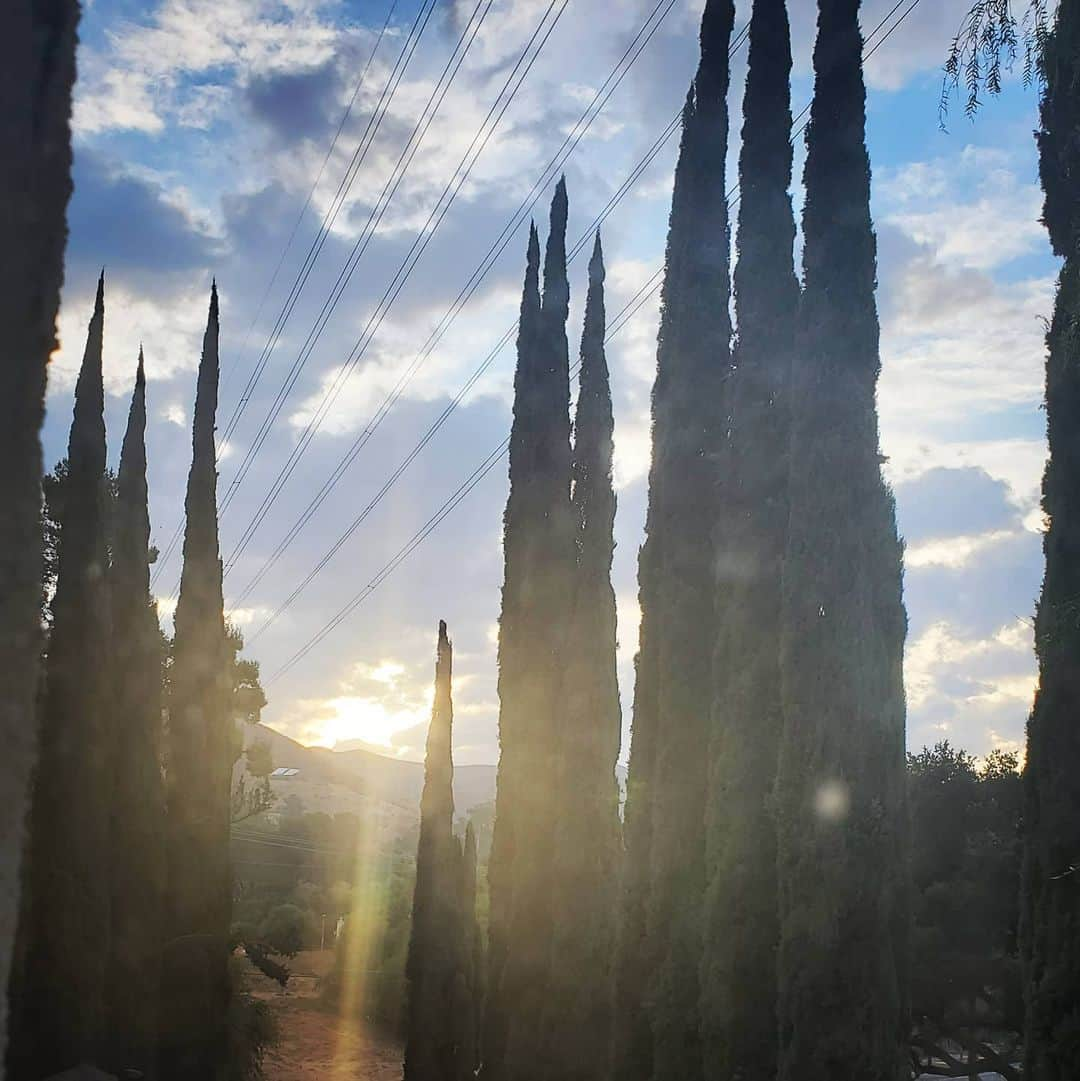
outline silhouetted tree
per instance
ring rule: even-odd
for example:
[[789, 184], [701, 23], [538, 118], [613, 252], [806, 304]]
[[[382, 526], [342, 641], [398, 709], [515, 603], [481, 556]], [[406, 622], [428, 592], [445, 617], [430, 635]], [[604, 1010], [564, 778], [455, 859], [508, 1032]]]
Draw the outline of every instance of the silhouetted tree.
[[1080, 1055], [1080, 835], [1080, 620], [1080, 377], [1077, 368], [1077, 321], [1080, 316], [1080, 217], [1076, 202], [1076, 178], [1080, 163], [1080, 3], [1063, 0], [1045, 52], [1046, 89], [1041, 109], [1040, 170], [1045, 199], [1043, 216], [1055, 254], [1064, 258], [1048, 340], [1045, 396], [1049, 457], [1044, 475], [1042, 506], [1048, 525], [1044, 540], [1046, 566], [1035, 626], [1040, 680], [1027, 732], [1024, 884], [1022, 949], [1025, 968], [1026, 1018], [1025, 1076], [1034, 1081], [1062, 1081], [1075, 1075]]
[[610, 1057], [611, 1025], [611, 985], [619, 832], [619, 793], [614, 771], [619, 749], [621, 718], [616, 670], [616, 606], [610, 578], [616, 501], [612, 483], [613, 415], [605, 349], [604, 266], [599, 233], [591, 257], [581, 350], [580, 385], [574, 430], [572, 497], [577, 544], [577, 578], [566, 652], [561, 770], [556, 800], [558, 827], [555, 861], [554, 922], [547, 1039], [554, 1077], [595, 1081], [606, 1076]]
[[455, 1007], [457, 1026], [457, 1075], [460, 1081], [471, 1081], [479, 1064], [479, 1022], [481, 1003], [481, 983], [483, 972], [483, 947], [477, 915], [477, 873], [478, 867], [476, 834], [472, 823], [468, 821], [462, 846], [461, 905], [462, 953]]
[[161, 1073], [164, 1078], [218, 1077], [226, 1060], [229, 993], [227, 961], [231, 887], [228, 860], [231, 777], [234, 750], [217, 521], [214, 429], [218, 387], [219, 308], [216, 285], [212, 293], [198, 376], [193, 432], [193, 458], [187, 486], [183, 569], [176, 613], [168, 708], [168, 930], [163, 967]]
[[[35, 709], [41, 636], [39, 612], [42, 551], [41, 488], [42, 461], [39, 434], [43, 414], [47, 359], [56, 346], [55, 324], [63, 275], [67, 204], [71, 191], [70, 115], [79, 6], [76, 0], [11, 0], [4, 8], [5, 27], [0, 42], [0, 240], [0, 312], [5, 344], [0, 370], [0, 530], [0, 737], [5, 751], [0, 757], [0, 789], [5, 795], [0, 820], [0, 987], [7, 984], [17, 923], [28, 788], [34, 761], [36, 734]], [[0, 994], [0, 1063], [8, 1043], [8, 998]]]
[[104, 318], [104, 280], [101, 276], [75, 393], [52, 616], [41, 703], [40, 744], [29, 822], [28, 905], [24, 905], [25, 966], [18, 983], [18, 1027], [12, 1052], [17, 1074], [38, 1078], [85, 1061], [96, 1061], [103, 1048], [106, 966], [109, 938], [109, 793], [114, 737], [108, 675], [110, 631], [104, 501], [106, 447], [103, 411], [102, 348]]
[[776, 955], [777, 941], [776, 824], [772, 808], [782, 717], [779, 656], [783, 561], [787, 538], [791, 367], [800, 294], [793, 262], [795, 227], [789, 190], [792, 176], [790, 89], [791, 49], [785, 0], [755, 0], [749, 31], [749, 59], [740, 160], [740, 216], [734, 288], [738, 333], [730, 392], [731, 418], [728, 470], [717, 563], [717, 639], [707, 827], [707, 875], [705, 951], [702, 967], [702, 1019], [707, 1076], [771, 1078], [776, 1070]]
[[537, 284], [538, 240], [531, 236], [521, 321], [510, 454], [510, 490], [504, 524], [505, 573], [499, 647], [500, 751], [495, 830], [489, 874], [492, 902], [491, 960], [484, 1069], [492, 1077], [529, 1078], [543, 1071], [543, 1027], [537, 1023], [545, 1009], [550, 958], [554, 821], [549, 800], [555, 787], [561, 729], [565, 634], [574, 564], [573, 531], [570, 509], [569, 368], [565, 325], [569, 298], [565, 261], [567, 206], [565, 180], [560, 180], [552, 203], [550, 232], [546, 246], [543, 301], [539, 301]]
[[110, 880], [112, 934], [107, 982], [108, 1064], [116, 1071], [132, 1067], [151, 1077], [155, 1074], [159, 974], [163, 928], [160, 915], [164, 899], [165, 854], [164, 788], [161, 770], [162, 701], [162, 642], [155, 604], [150, 595], [150, 527], [146, 473], [145, 425], [146, 415], [144, 361], [141, 351], [120, 462], [112, 534], [111, 596], [113, 627], [113, 708], [115, 712], [111, 794], [112, 824]]
[[461, 847], [453, 832], [454, 813], [452, 745], [452, 650], [445, 623], [440, 620], [432, 714], [427, 737], [411, 929], [407, 966], [407, 1023], [404, 1068], [405, 1081], [458, 1081], [457, 1043], [460, 1036], [460, 990], [457, 982], [463, 975], [463, 868]]
[[[630, 800], [649, 799], [649, 809], [627, 806], [628, 867], [617, 996], [619, 1012], [617, 1077], [622, 1081], [649, 1076], [657, 1081], [693, 1081], [703, 1073], [699, 1018], [699, 996], [705, 868], [705, 806], [711, 705], [715, 607], [715, 540], [726, 416], [725, 383], [730, 373], [729, 228], [724, 180], [728, 133], [729, 46], [734, 16], [732, 0], [707, 0], [701, 24], [701, 60], [685, 112], [669, 229], [667, 262], [653, 404], [653, 449], [646, 542], [638, 569], [643, 620], [631, 761]], [[647, 994], [652, 1049], [642, 1044], [641, 994]], [[641, 928], [642, 857], [649, 859], [644, 937]], [[651, 817], [649, 853], [637, 835], [642, 819]], [[651, 744], [652, 762], [645, 762], [640, 743]]]
[[780, 1080], [895, 1078], [907, 1068], [907, 956], [903, 656], [906, 620], [901, 600], [901, 556], [892, 497], [881, 476], [875, 394], [879, 367], [879, 329], [875, 301], [876, 243], [870, 216], [870, 167], [865, 145], [865, 99], [857, 0], [820, 0], [814, 63], [816, 79], [805, 170], [804, 279], [793, 396], [789, 539], [785, 566], [783, 652], [784, 727], [778, 776], [780, 937], [779, 964]]

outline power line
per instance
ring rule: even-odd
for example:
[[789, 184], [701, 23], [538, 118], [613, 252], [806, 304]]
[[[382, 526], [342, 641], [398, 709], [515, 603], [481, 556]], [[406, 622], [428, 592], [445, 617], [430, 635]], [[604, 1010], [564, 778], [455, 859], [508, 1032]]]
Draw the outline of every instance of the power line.
[[[510, 445], [508, 436], [485, 459], [424, 525], [375, 576], [364, 589], [356, 594], [310, 639], [269, 678], [268, 685], [284, 675], [318, 645], [382, 584], [385, 580], [448, 516], [495, 466]], [[615, 318], [604, 341], [609, 341], [623, 329], [661, 285], [663, 270], [662, 266]], [[906, 10], [875, 45], [864, 53], [864, 63], [884, 44], [916, 8], [921, 0], [912, 0]], [[867, 37], [867, 45], [905, 1], [901, 0]], [[260, 629], [259, 634], [300, 594], [295, 592]], [[737, 187], [728, 200], [730, 209], [737, 200]], [[807, 127], [805, 123], [792, 137], [792, 142]], [[809, 106], [799, 114], [798, 120], [809, 111]]]
[[[218, 449], [221, 456], [264, 370], [275, 345], [320, 253], [374, 140], [434, 9], [434, 0], [423, 0], [364, 130], [333, 198], [290, 289], [289, 293], [227, 425]], [[165, 551], [157, 562], [151, 585], [155, 584], [183, 533], [184, 521], [182, 516]]]
[[[457, 195], [517, 93], [569, 3], [564, 0], [551, 23], [545, 24], [558, 0], [552, 1], [488, 112], [460, 163], [454, 172], [369, 318], [360, 338], [354, 345], [346, 362], [338, 371], [322, 400], [226, 562], [225, 573], [230, 570], [256, 531], [309, 445], [336, 399], [345, 381], [355, 368], [445, 217]], [[338, 302], [348, 278], [325, 305], [318, 328], [313, 331], [298, 357], [298, 367], [275, 408], [279, 412]], [[253, 449], [257, 452], [265, 438], [265, 434]]]
[[[546, 186], [569, 157], [673, 6], [673, 0], [661, 0], [647, 19], [530, 191], [419, 352], [336, 466], [327, 480], [237, 599], [237, 606], [250, 594], [311, 518], [339, 481], [399, 398], [414, 375], [430, 356], [457, 316], [479, 286], [513, 236], [517, 223], [532, 210]], [[571, 260], [654, 159], [677, 126], [679, 113], [675, 120], [652, 146], [570, 253]], [[438, 428], [513, 334], [513, 325], [437, 423]], [[231, 570], [250, 537], [249, 533], [227, 562], [226, 573]], [[733, 55], [749, 31], [746, 23], [732, 47]], [[280, 485], [264, 502], [260, 522], [279, 491]], [[292, 470], [291, 466], [283, 474], [285, 482]], [[433, 431], [422, 442], [426, 444]]]

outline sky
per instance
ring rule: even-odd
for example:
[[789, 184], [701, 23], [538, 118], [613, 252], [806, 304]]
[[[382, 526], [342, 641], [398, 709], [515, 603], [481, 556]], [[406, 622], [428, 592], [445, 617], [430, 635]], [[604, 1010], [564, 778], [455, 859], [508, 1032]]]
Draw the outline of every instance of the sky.
[[[146, 354], [150, 488], [159, 613], [169, 623], [180, 569], [175, 545], [189, 460], [191, 410], [211, 278], [220, 287], [222, 382], [218, 420], [221, 535], [227, 606], [263, 670], [267, 723], [308, 744], [365, 746], [410, 759], [423, 757], [438, 619], [447, 619], [455, 646], [455, 761], [497, 761], [496, 650], [507, 460], [496, 455], [509, 430], [513, 366], [512, 330], [520, 295], [530, 206], [545, 237], [548, 201], [561, 167], [568, 178], [570, 243], [588, 239], [602, 211], [616, 432], [617, 544], [614, 567], [626, 757], [637, 641], [636, 557], [643, 535], [658, 297], [647, 288], [662, 262], [677, 134], [638, 169], [679, 109], [696, 66], [701, 0], [696, 0], [243, 0], [85, 0], [73, 126], [76, 159], [58, 352], [51, 363], [44, 442], [48, 464], [62, 457], [97, 274], [106, 271], [105, 370], [110, 463], [117, 461], [140, 342]], [[908, 747], [946, 739], [977, 754], [1020, 747], [1035, 680], [1031, 619], [1042, 573], [1039, 486], [1045, 455], [1042, 343], [1057, 271], [1041, 224], [1035, 148], [1036, 94], [1014, 77], [971, 123], [956, 105], [941, 128], [941, 64], [968, 0], [921, 0], [889, 35], [909, 0], [875, 33], [895, 0], [863, 0], [868, 110], [882, 333], [881, 434], [906, 552]], [[794, 112], [810, 103], [814, 6], [810, 0], [792, 0]], [[733, 58], [728, 186], [735, 185], [746, 45]], [[572, 354], [580, 335], [588, 247], [570, 264]], [[737, 28], [749, 17], [749, 0], [738, 0]]]

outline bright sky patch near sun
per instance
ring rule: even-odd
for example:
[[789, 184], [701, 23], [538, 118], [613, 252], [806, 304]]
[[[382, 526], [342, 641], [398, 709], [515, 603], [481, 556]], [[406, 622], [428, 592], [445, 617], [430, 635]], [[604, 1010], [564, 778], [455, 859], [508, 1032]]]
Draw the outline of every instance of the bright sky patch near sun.
[[[623, 52], [658, 7], [650, 0], [623, 0], [602, 6], [570, 0], [437, 229], [426, 224], [521, 53], [549, 7], [540, 0], [494, 0], [393, 196], [380, 197], [445, 66], [479, 8], [468, 0], [438, 0], [294, 305], [290, 292], [420, 12], [422, 0], [400, 0], [372, 59], [390, 0], [97, 0], [83, 11], [77, 92], [75, 182], [59, 353], [52, 366], [45, 438], [48, 462], [61, 457], [97, 272], [105, 265], [107, 425], [115, 463], [140, 342], [146, 349], [153, 540], [164, 551], [179, 521], [190, 452], [189, 419], [211, 275], [221, 288], [223, 365], [219, 436], [243, 399], [247, 403], [219, 463], [227, 597], [269, 684], [265, 720], [294, 737], [326, 746], [357, 740], [403, 758], [423, 755], [438, 618], [446, 618], [455, 642], [455, 756], [460, 763], [497, 760], [496, 644], [506, 463], [498, 462], [442, 524], [385, 580], [379, 573], [507, 435], [513, 347], [494, 348], [515, 319], [528, 221], [520, 219], [480, 285], [429, 350], [430, 338]], [[971, 125], [957, 111], [939, 131], [940, 66], [967, 0], [923, 0], [868, 62], [868, 125], [880, 267], [882, 445], [907, 548], [909, 746], [946, 738], [976, 753], [1020, 744], [1034, 680], [1030, 618], [1041, 575], [1039, 483], [1045, 451], [1042, 399], [1043, 321], [1050, 313], [1056, 270], [1041, 225], [1034, 142], [1035, 96], [1014, 83]], [[593, 221], [678, 110], [695, 67], [700, 0], [677, 0], [569, 159], [570, 239], [588, 235]], [[630, 721], [637, 628], [636, 557], [643, 530], [658, 300], [653, 295], [608, 343], [617, 425], [619, 668], [626, 729]], [[612, 322], [661, 264], [676, 145], [670, 140], [603, 223]], [[809, 100], [814, 4], [792, 3], [796, 112]], [[729, 183], [735, 183], [745, 48], [734, 57]], [[272, 678], [352, 597], [359, 604], [280, 679]], [[585, 261], [571, 264], [571, 349], [580, 336]], [[158, 612], [169, 619], [179, 567], [175, 554], [161, 565]], [[428, 243], [390, 306], [379, 307], [418, 238]], [[893, 5], [889, 0], [864, 0], [863, 26], [869, 33]], [[299, 447], [304, 451], [262, 518], [264, 498]], [[340, 465], [336, 486], [307, 521], [300, 517]], [[304, 433], [332, 388], [337, 396], [308, 443]], [[280, 393], [285, 397], [258, 453], [247, 460]], [[346, 268], [354, 267], [329, 318], [323, 308]], [[454, 400], [459, 402], [417, 455], [411, 452]], [[355, 90], [357, 99], [330, 156], [330, 141]], [[545, 235], [549, 182], [533, 212]], [[379, 226], [365, 242], [365, 222], [385, 202]], [[282, 605], [320, 562], [323, 567], [279, 615]]]

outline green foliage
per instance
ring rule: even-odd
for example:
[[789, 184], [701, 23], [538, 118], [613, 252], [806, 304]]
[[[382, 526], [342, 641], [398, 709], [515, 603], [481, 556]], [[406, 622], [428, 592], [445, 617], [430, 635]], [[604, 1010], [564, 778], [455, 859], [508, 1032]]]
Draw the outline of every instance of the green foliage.
[[728, 54], [735, 10], [730, 0], [708, 0], [701, 22], [701, 61], [683, 116], [683, 131], [671, 211], [653, 403], [653, 449], [645, 543], [638, 572], [642, 618], [626, 821], [626, 859], [617, 978], [616, 1077], [621, 1080], [690, 1081], [703, 1075], [699, 1006], [705, 879], [704, 803], [706, 798], [714, 642], [705, 629], [714, 626], [716, 540], [727, 408], [725, 393], [730, 370], [729, 227], [725, 187], [725, 162], [728, 140]]
[[110, 587], [113, 623], [113, 707], [115, 712], [111, 794], [111, 937], [107, 987], [108, 1040], [104, 1062], [116, 1072], [131, 1068], [153, 1073], [157, 1044], [159, 973], [164, 930], [161, 915], [165, 897], [165, 798], [162, 771], [162, 638], [150, 589], [150, 539], [145, 440], [146, 408], [142, 352], [122, 450], [112, 515]]
[[464, 977], [466, 961], [464, 927], [462, 851], [454, 833], [452, 738], [453, 711], [451, 694], [452, 650], [444, 622], [440, 622], [436, 667], [434, 703], [427, 738], [411, 928], [406, 968], [407, 984], [407, 1020], [404, 1068], [405, 1081], [456, 1081], [463, 1068], [458, 1060], [461, 1027], [459, 1014], [466, 1004], [458, 1001], [458, 980]]
[[865, 93], [857, 0], [821, 0], [814, 60], [816, 78], [805, 169], [804, 278], [794, 376], [788, 545], [785, 559], [782, 658], [784, 719], [777, 787], [780, 936], [778, 970], [779, 1080], [831, 1077], [832, 1081], [898, 1078], [908, 1069], [906, 990], [908, 976], [903, 659], [906, 620], [901, 599], [901, 556], [892, 497], [882, 478], [875, 396], [880, 363], [876, 303], [876, 243], [870, 215], [870, 167], [865, 145]]
[[[186, 493], [183, 562], [169, 678], [168, 721], [168, 936], [176, 953], [184, 943], [226, 942], [230, 923], [230, 885], [228, 841], [233, 763], [238, 752], [230, 696], [229, 650], [223, 614], [222, 573], [218, 539], [214, 426], [217, 405], [219, 313], [216, 285], [212, 293], [198, 376], [193, 428], [193, 455]], [[162, 1071], [166, 1080], [184, 1081], [192, 1075], [212, 1077], [225, 1059], [225, 954], [213, 958], [207, 949], [205, 986], [189, 981], [162, 987], [178, 1016], [187, 1019], [187, 1035], [163, 1029]], [[167, 969], [167, 980], [183, 981], [187, 967], [178, 956]]]
[[317, 929], [313, 927], [311, 913], [293, 904], [281, 904], [270, 910], [258, 928], [258, 941], [265, 945], [274, 953], [287, 957], [294, 957], [312, 938]]
[[707, 1075], [718, 1077], [773, 1077], [776, 1067], [777, 851], [773, 801], [782, 717], [780, 654], [783, 562], [787, 538], [791, 368], [800, 293], [793, 262], [795, 227], [790, 194], [792, 167], [790, 91], [791, 44], [784, 0], [756, 0], [752, 13], [740, 167], [740, 216], [734, 286], [738, 333], [730, 392], [729, 482], [724, 485], [724, 511], [717, 565], [717, 624], [707, 826], [707, 888], [701, 1010]]
[[1080, 6], [1073, 0], [1063, 0], [1045, 50], [1046, 88], [1041, 110], [1040, 173], [1046, 198], [1044, 217], [1055, 253], [1064, 256], [1048, 338], [1045, 397], [1049, 457], [1043, 481], [1042, 507], [1048, 526], [1044, 539], [1046, 569], [1034, 627], [1040, 679], [1028, 726], [1025, 774], [1025, 839], [1021, 934], [1027, 1011], [1026, 1022], [1025, 1075], [1036, 1081], [1061, 1081], [1074, 1076], [1080, 1053], [1080, 860], [1080, 733], [1076, 721], [1080, 703], [1080, 625], [1065, 616], [1080, 597], [1080, 353], [1076, 328], [1080, 318], [1080, 222], [1076, 202], [1076, 174], [1080, 156]]
[[29, 819], [29, 861], [21, 938], [26, 952], [22, 973], [15, 973], [19, 1013], [14, 1020], [12, 1055], [28, 1076], [45, 1076], [99, 1055], [104, 1035], [104, 1008], [109, 926], [109, 831], [109, 804], [101, 795], [111, 790], [110, 758], [114, 745], [109, 679], [110, 622], [107, 583], [104, 399], [102, 376], [104, 282], [101, 278], [77, 385], [64, 484], [55, 591], [51, 600], [52, 623], [40, 708], [39, 757]]
[[558, 777], [566, 614], [570, 606], [574, 553], [570, 492], [569, 360], [565, 325], [569, 294], [565, 268], [566, 182], [560, 179], [553, 198], [545, 259], [543, 300], [539, 295], [539, 241], [534, 227], [531, 231], [520, 320], [513, 420], [510, 441], [510, 488], [504, 522], [505, 568], [499, 638], [500, 753], [494, 833], [490, 867], [489, 977], [483, 1069], [494, 1080], [506, 1073], [523, 1080], [543, 1070], [541, 1017], [545, 1006], [551, 944], [554, 832], [550, 801]]
[[1017, 953], [1020, 861], [1020, 824], [1023, 796], [1016, 755], [996, 750], [982, 764], [945, 741], [908, 757], [908, 779], [912, 826], [912, 1010], [917, 1036], [929, 1042], [948, 1035], [962, 1045], [973, 1032], [983, 1041], [1018, 1034], [1023, 1023]]
[[553, 1076], [591, 1081], [606, 1075], [610, 1057], [611, 1025], [611, 971], [614, 940], [614, 906], [618, 867], [618, 791], [615, 778], [621, 723], [616, 667], [616, 607], [610, 579], [615, 501], [612, 483], [613, 415], [605, 350], [604, 267], [599, 233], [590, 264], [581, 353], [580, 385], [574, 430], [573, 467], [573, 504], [577, 537], [577, 580], [569, 628], [563, 696], [562, 770], [556, 795], [557, 829], [554, 869], [552, 962], [546, 1016], [546, 1042]]
[[983, 104], [982, 92], [995, 96], [1001, 93], [1004, 76], [1013, 69], [1019, 56], [1023, 54], [1022, 74], [1025, 87], [1045, 80], [1045, 51], [1049, 30], [1050, 17], [1048, 0], [1019, 0], [1024, 14], [1017, 17], [1015, 0], [976, 0], [965, 14], [951, 43], [944, 67], [944, 74], [939, 111], [943, 126], [952, 97], [965, 94], [964, 113], [971, 119]]

